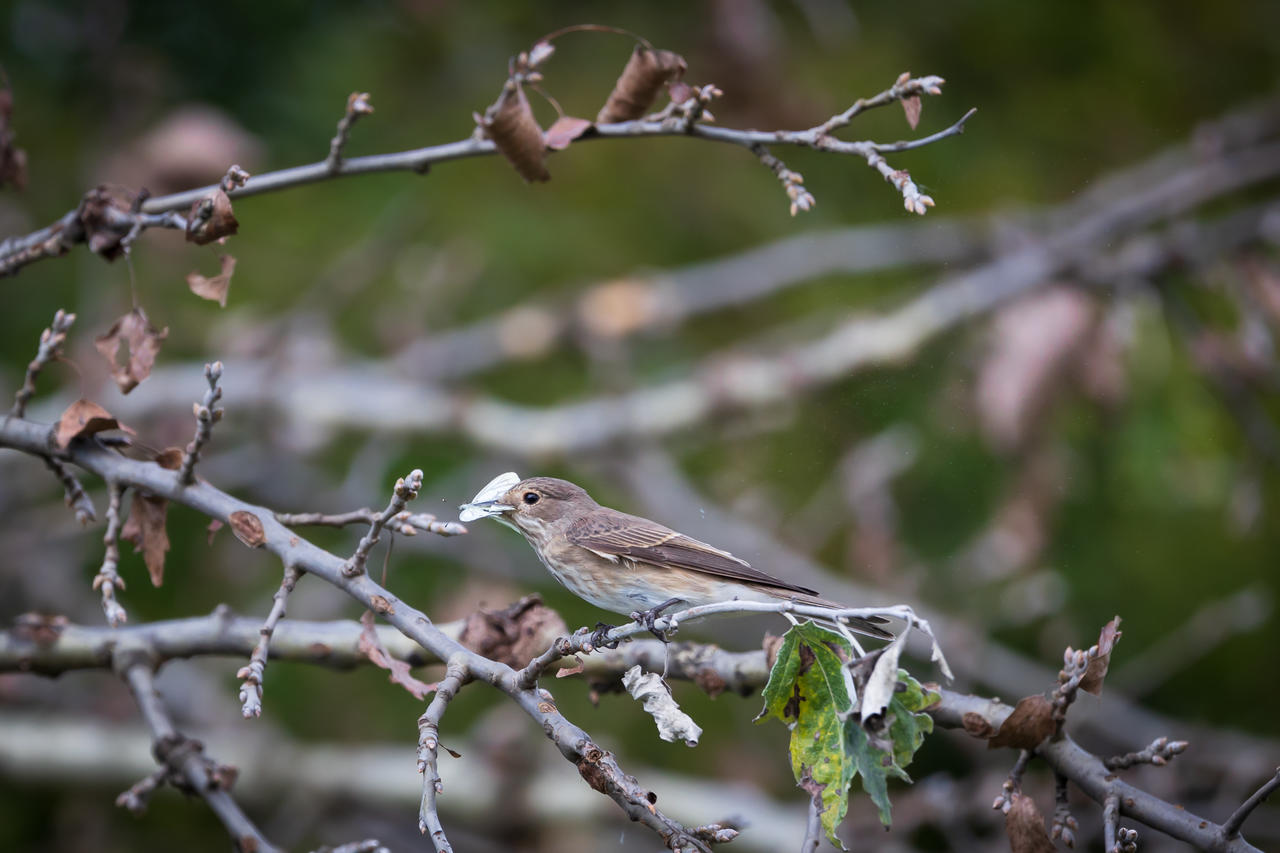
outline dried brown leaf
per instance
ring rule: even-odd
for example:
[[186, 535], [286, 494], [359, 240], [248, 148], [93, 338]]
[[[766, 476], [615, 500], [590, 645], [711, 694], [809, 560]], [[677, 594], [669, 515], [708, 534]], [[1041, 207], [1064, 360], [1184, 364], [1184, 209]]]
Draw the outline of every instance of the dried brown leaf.
[[1021, 793], [1014, 793], [1011, 797], [1011, 805], [1006, 817], [1006, 830], [1010, 843], [1011, 853], [1054, 853], [1054, 847], [1045, 827], [1044, 821], [1033, 799]]
[[78, 219], [85, 233], [85, 241], [90, 249], [110, 262], [124, 252], [121, 242], [130, 229], [123, 223], [121, 214], [129, 210], [130, 204], [123, 199], [113, 194], [104, 186], [100, 186], [84, 194], [78, 212]]
[[575, 665], [571, 667], [565, 667], [558, 670], [555, 674], [555, 678], [563, 678], [582, 673], [585, 668], [585, 663], [581, 658], [575, 655], [574, 657]]
[[590, 120], [568, 116], [561, 116], [544, 134], [544, 140], [546, 147], [552, 150], [562, 150], [568, 147], [572, 141], [580, 137], [588, 130], [592, 128], [593, 124]]
[[982, 715], [978, 713], [970, 711], [965, 713], [962, 718], [962, 725], [965, 732], [976, 738], [985, 739], [989, 739], [996, 731], [989, 721]]
[[187, 274], [186, 280], [191, 291], [196, 295], [208, 300], [218, 302], [221, 307], [225, 307], [230, 281], [235, 269], [237, 261], [235, 257], [230, 255], [220, 255], [221, 270], [219, 274], [212, 277], [205, 277], [195, 270]]
[[374, 614], [366, 609], [360, 620], [363, 627], [358, 642], [358, 650], [377, 666], [389, 671], [390, 682], [399, 684], [419, 700], [436, 690], [437, 685], [423, 682], [412, 675], [408, 663], [394, 658], [387, 652], [377, 635]]
[[157, 587], [162, 585], [164, 572], [165, 556], [171, 545], [166, 531], [167, 499], [134, 491], [129, 517], [120, 532], [121, 538], [133, 543], [136, 552], [142, 552], [153, 585]]
[[1056, 731], [1056, 724], [1052, 716], [1052, 705], [1043, 694], [1036, 694], [1024, 698], [1018, 702], [1013, 711], [996, 732], [988, 741], [988, 748], [1010, 747], [1029, 750], [1033, 749]]
[[207, 544], [211, 546], [218, 531], [222, 529], [225, 525], [220, 519], [212, 519], [207, 527]]
[[1120, 617], [1116, 616], [1102, 628], [1098, 642], [1098, 653], [1089, 663], [1080, 683], [1080, 689], [1098, 696], [1102, 690], [1103, 681], [1108, 671], [1111, 652], [1122, 633], [1119, 629]]
[[911, 129], [916, 129], [920, 120], [922, 109], [922, 102], [919, 94], [908, 97], [901, 100], [906, 119]]
[[526, 182], [549, 180], [550, 175], [545, 166], [546, 148], [543, 133], [534, 116], [532, 110], [520, 84], [513, 80], [508, 80], [499, 98], [478, 121], [483, 130]]
[[219, 187], [207, 196], [194, 202], [189, 212], [186, 239], [199, 245], [203, 245], [237, 233], [238, 223], [233, 213], [231, 201], [225, 190]]
[[530, 594], [504, 609], [490, 611], [482, 610], [474, 612], [467, 617], [458, 640], [462, 645], [482, 655], [518, 668], [527, 665], [532, 659], [546, 650], [555, 639], [568, 633], [567, 627], [560, 615], [544, 605], [539, 596]]
[[783, 640], [782, 636], [776, 635], [766, 632], [763, 639], [763, 649], [766, 655], [766, 665], [771, 670], [776, 662], [777, 656]]
[[[159, 352], [161, 343], [167, 337], [168, 328], [158, 330], [152, 326], [142, 308], [136, 307], [131, 311], [119, 318], [106, 333], [95, 340], [95, 346], [112, 367], [114, 378], [122, 393], [127, 394], [149, 376]], [[128, 348], [128, 358], [123, 364], [118, 361], [119, 348], [123, 342]]]
[[265, 544], [266, 538], [262, 522], [254, 513], [241, 510], [230, 513], [229, 520], [230, 526], [234, 534], [242, 543], [251, 548], [259, 548]]
[[66, 449], [72, 440], [108, 430], [119, 429], [134, 435], [134, 430], [120, 423], [101, 406], [86, 399], [80, 399], [69, 406], [61, 415], [54, 431], [54, 444], [61, 449]]
[[623, 122], [640, 118], [650, 109], [664, 85], [683, 76], [688, 66], [682, 56], [670, 51], [650, 49], [638, 44], [597, 117], [597, 123], [604, 124]]

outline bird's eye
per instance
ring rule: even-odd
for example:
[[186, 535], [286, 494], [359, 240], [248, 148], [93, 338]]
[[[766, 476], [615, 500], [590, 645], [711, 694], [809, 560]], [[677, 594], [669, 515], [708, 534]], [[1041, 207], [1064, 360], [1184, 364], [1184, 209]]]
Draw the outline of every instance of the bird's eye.
[[536, 492], [526, 492], [523, 496], [524, 503], [531, 505], [535, 504], [539, 501], [540, 497]]

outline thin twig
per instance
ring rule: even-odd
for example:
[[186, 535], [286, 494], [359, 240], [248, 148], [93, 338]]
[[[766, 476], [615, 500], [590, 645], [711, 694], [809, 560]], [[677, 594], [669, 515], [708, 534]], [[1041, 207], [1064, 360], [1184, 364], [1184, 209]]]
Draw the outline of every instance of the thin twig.
[[222, 417], [225, 410], [217, 406], [223, 392], [219, 384], [223, 369], [221, 360], [205, 365], [204, 374], [210, 388], [205, 394], [202, 402], [194, 404], [193, 412], [197, 422], [195, 435], [185, 449], [179, 471], [179, 481], [185, 484], [195, 483], [194, 466], [199, 460], [201, 449], [209, 440], [213, 427]]
[[53, 474], [58, 478], [64, 489], [66, 505], [72, 508], [78, 522], [82, 525], [88, 525], [96, 520], [96, 512], [93, 502], [80, 482], [66, 466], [58, 460], [51, 457], [44, 457], [43, 461]]
[[[318, 512], [302, 513], [275, 513], [277, 521], [288, 527], [311, 526], [342, 527], [358, 523], [374, 524], [381, 514], [377, 511], [367, 507], [342, 513], [331, 514]], [[395, 533], [412, 537], [420, 531], [448, 537], [465, 534], [468, 530], [462, 523], [455, 521], [441, 521], [430, 513], [412, 513], [406, 510], [395, 514], [386, 524]]]
[[1224, 823], [1221, 828], [1221, 836], [1228, 841], [1239, 836], [1242, 825], [1252, 812], [1259, 806], [1275, 791], [1280, 787], [1280, 768], [1277, 768], [1275, 774], [1247, 799]]
[[371, 521], [369, 531], [359, 542], [356, 550], [343, 569], [347, 576], [352, 577], [363, 574], [369, 553], [379, 540], [383, 527], [404, 510], [406, 503], [415, 498], [422, 485], [423, 473], [420, 469], [415, 469], [405, 478], [398, 479], [395, 485], [392, 498], [386, 510]]
[[1012, 799], [1014, 795], [1021, 792], [1022, 780], [1033, 754], [1031, 750], [1022, 749], [1006, 780], [1002, 784], [1002, 791], [993, 802], [992, 808], [1007, 814], [1012, 806]]
[[116, 591], [125, 589], [125, 584], [118, 572], [120, 558], [119, 535], [121, 524], [121, 507], [124, 488], [122, 484], [109, 480], [107, 484], [108, 491], [107, 524], [103, 539], [105, 550], [103, 562], [93, 581], [93, 588], [100, 590], [104, 613], [108, 623], [114, 628], [127, 621], [127, 614], [116, 598]]
[[275, 853], [278, 849], [267, 840], [228, 793], [237, 773], [236, 769], [219, 765], [204, 755], [202, 743], [185, 737], [175, 728], [155, 688], [151, 663], [143, 649], [122, 649], [116, 654], [115, 668], [133, 693], [145, 722], [151, 731], [154, 755], [169, 771], [164, 780], [189, 793], [199, 795], [222, 822], [239, 850], [253, 850], [259, 853]]
[[1069, 799], [1069, 779], [1065, 775], [1055, 772], [1055, 809], [1052, 821], [1050, 835], [1052, 840], [1060, 839], [1067, 848], [1074, 848], [1075, 842], [1075, 832], [1078, 828], [1078, 822], [1071, 813]]
[[263, 683], [269, 650], [269, 643], [278, 623], [285, 614], [287, 597], [292, 592], [300, 574], [293, 566], [286, 565], [282, 582], [280, 587], [273, 596], [273, 605], [260, 630], [260, 637], [251, 654], [249, 664], [237, 671], [237, 678], [243, 679], [239, 697], [242, 702], [242, 715], [247, 718], [260, 716], [262, 709]]
[[352, 127], [361, 117], [373, 113], [374, 109], [369, 102], [369, 93], [357, 92], [351, 93], [348, 99], [345, 113], [338, 123], [336, 133], [330, 142], [330, 148], [328, 156], [325, 162], [330, 174], [336, 174], [342, 165], [342, 151], [348, 141]]
[[1104, 760], [1105, 766], [1111, 770], [1120, 770], [1129, 768], [1139, 764], [1151, 764], [1157, 766], [1163, 766], [1175, 756], [1185, 751], [1189, 745], [1187, 741], [1172, 741], [1165, 737], [1159, 737], [1148, 746], [1139, 752], [1133, 752], [1118, 756], [1113, 756]]
[[26, 371], [23, 384], [15, 395], [15, 401], [10, 412], [11, 416], [18, 417], [25, 416], [26, 405], [34, 394], [37, 379], [44, 366], [61, 357], [61, 350], [68, 332], [76, 318], [75, 314], [58, 309], [51, 325], [42, 332], [36, 356], [29, 364]]
[[1107, 795], [1103, 804], [1103, 832], [1104, 842], [1103, 847], [1104, 853], [1119, 853], [1119, 848], [1117, 837], [1119, 814], [1119, 795], [1113, 792]]
[[419, 813], [419, 829], [422, 834], [429, 834], [437, 853], [452, 853], [452, 848], [448, 841], [439, 818], [436, 802], [436, 796], [444, 791], [437, 767], [440, 722], [448, 705], [470, 677], [465, 658], [458, 657], [449, 661], [444, 678], [438, 683], [436, 691], [426, 710], [419, 719], [418, 770], [422, 775], [422, 794]]

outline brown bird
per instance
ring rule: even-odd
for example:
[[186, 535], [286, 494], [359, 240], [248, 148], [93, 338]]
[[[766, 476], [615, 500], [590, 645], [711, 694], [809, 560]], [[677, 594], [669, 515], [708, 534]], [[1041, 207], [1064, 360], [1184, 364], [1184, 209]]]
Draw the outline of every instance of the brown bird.
[[[689, 607], [737, 599], [768, 602], [783, 600], [834, 608], [843, 606], [820, 597], [817, 592], [762, 572], [738, 557], [647, 519], [599, 505], [583, 488], [564, 480], [546, 477], [520, 478], [512, 472], [497, 477], [460, 510], [463, 522], [489, 516], [521, 533], [556, 580], [576, 595], [597, 607], [642, 621], [651, 630], [659, 612], [678, 603]], [[893, 637], [870, 619], [848, 619], [851, 628], [880, 639]]]

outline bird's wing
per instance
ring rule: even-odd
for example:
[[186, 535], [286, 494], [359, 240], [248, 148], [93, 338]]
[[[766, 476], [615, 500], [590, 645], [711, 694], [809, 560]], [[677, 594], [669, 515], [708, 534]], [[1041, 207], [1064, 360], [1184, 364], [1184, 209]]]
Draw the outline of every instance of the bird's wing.
[[676, 568], [696, 571], [728, 579], [809, 595], [818, 595], [816, 591], [793, 584], [758, 570], [731, 554], [647, 519], [604, 508], [589, 513], [571, 525], [565, 534], [570, 542], [608, 559], [624, 558], [663, 568]]

